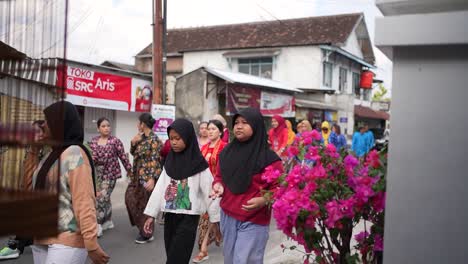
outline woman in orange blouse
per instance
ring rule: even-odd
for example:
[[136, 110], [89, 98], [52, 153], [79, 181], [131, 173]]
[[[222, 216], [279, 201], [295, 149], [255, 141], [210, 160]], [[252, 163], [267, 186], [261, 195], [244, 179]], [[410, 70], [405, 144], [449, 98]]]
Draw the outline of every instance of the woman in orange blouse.
[[[209, 143], [205, 144], [201, 149], [202, 154], [208, 162], [210, 170], [213, 176], [216, 175], [217, 169], [218, 167], [219, 155], [227, 143], [221, 140], [223, 133], [224, 126], [219, 120], [212, 120], [208, 122], [208, 133]], [[199, 229], [199, 241], [198, 241], [200, 252], [192, 261], [196, 263], [201, 263], [209, 258], [207, 250], [209, 246], [214, 240], [218, 246], [221, 241], [221, 236], [219, 228], [219, 223], [210, 223], [207, 213], [200, 218]]]

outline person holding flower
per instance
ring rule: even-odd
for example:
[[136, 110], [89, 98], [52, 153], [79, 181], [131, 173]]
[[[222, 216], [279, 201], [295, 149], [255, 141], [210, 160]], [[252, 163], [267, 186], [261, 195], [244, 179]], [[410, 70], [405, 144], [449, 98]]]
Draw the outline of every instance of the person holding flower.
[[235, 138], [220, 154], [219, 167], [213, 183], [212, 198], [221, 197], [221, 230], [224, 241], [223, 251], [225, 264], [259, 264], [263, 263], [264, 252], [269, 235], [269, 227], [271, 215], [271, 210], [267, 205], [268, 201], [263, 195], [263, 191], [275, 190], [277, 185], [269, 182], [263, 177], [266, 171], [275, 170], [282, 174], [283, 168], [281, 160], [277, 154], [268, 147], [266, 131], [263, 121], [263, 117], [258, 109], [252, 108], [245, 108], [233, 117], [233, 130]]

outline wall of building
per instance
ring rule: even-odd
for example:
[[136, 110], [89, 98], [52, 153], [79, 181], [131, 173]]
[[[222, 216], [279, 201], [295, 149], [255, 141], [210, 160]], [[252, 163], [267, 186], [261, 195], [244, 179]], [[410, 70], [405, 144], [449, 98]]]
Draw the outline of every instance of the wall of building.
[[357, 35], [355, 31], [353, 31], [342, 49], [343, 49], [356, 56], [362, 59], [363, 59], [363, 55], [361, 47], [358, 40]]
[[151, 73], [152, 71], [152, 58], [150, 57], [136, 57], [135, 60], [135, 67], [137, 71], [147, 73]]
[[204, 119], [205, 104], [207, 104], [207, 100], [205, 100], [205, 93], [206, 87], [207, 73], [201, 70], [195, 71], [177, 79], [175, 90], [175, 98], [176, 114], [176, 118], [184, 117], [190, 120], [195, 124]]
[[[466, 101], [468, 97], [468, 90], [466, 86], [468, 82], [468, 45], [451, 45], [453, 46], [411, 47], [399, 47], [393, 49], [394, 61], [394, 88], [392, 92], [392, 110], [388, 177], [387, 182], [388, 188], [385, 227], [385, 250], [384, 259], [385, 263], [464, 263], [468, 257], [466, 238], [468, 234], [466, 223], [468, 198], [466, 194], [468, 163], [467, 155], [468, 143], [465, 133], [459, 133], [468, 129], [468, 119]], [[420, 131], [420, 133], [408, 133], [408, 131]]]
[[167, 58], [166, 69], [167, 73], [182, 73], [183, 69], [183, 57], [181, 56], [177, 56], [179, 57], [169, 57]]
[[[125, 151], [128, 155], [131, 162], [133, 162], [133, 157], [130, 153], [130, 143], [131, 139], [135, 136], [138, 131], [136, 126], [138, 121], [138, 117], [141, 113], [134, 112], [120, 111], [116, 110], [114, 114], [115, 120], [115, 125], [113, 129], [113, 134], [122, 141], [123, 145], [124, 145]], [[121, 163], [120, 163], [123, 179], [127, 178], [127, 174]]]

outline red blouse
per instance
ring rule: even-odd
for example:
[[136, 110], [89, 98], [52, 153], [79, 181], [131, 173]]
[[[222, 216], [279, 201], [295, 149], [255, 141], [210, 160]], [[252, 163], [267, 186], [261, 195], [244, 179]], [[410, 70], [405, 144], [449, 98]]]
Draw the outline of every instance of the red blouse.
[[219, 159], [219, 155], [223, 149], [227, 144], [223, 141], [219, 140], [217, 144], [214, 147], [210, 147], [210, 143], [204, 145], [201, 149], [202, 154], [208, 162], [210, 170], [213, 176], [216, 175], [218, 164]]

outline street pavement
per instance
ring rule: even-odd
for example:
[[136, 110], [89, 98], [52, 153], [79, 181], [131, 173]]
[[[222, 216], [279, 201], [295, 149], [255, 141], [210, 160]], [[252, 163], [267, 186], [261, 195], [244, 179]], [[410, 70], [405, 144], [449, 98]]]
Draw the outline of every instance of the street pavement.
[[[105, 231], [103, 237], [99, 238], [99, 243], [110, 257], [110, 263], [121, 264], [164, 264], [166, 259], [163, 237], [163, 225], [156, 225], [155, 230], [155, 240], [150, 243], [141, 245], [137, 245], [134, 241], [137, 235], [137, 231], [136, 227], [131, 227], [129, 221], [124, 201], [124, 194], [127, 183], [120, 180], [117, 184], [112, 196], [113, 214], [114, 229]], [[292, 245], [292, 242], [287, 240], [285, 236], [275, 228], [276, 224], [272, 222], [270, 229], [270, 237], [265, 254], [265, 264], [291, 264], [302, 263], [300, 252], [282, 252], [280, 244]], [[222, 247], [217, 247], [213, 244], [209, 249], [210, 259], [204, 262], [204, 264], [223, 264]], [[12, 260], [0, 261], [1, 264], [28, 264], [33, 263], [31, 249], [28, 247], [19, 259]], [[7, 238], [0, 238], [0, 245], [6, 245]], [[193, 251], [194, 257], [198, 252], [196, 244]]]

